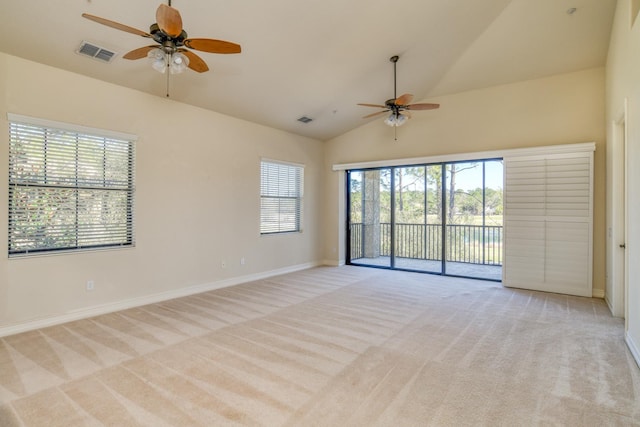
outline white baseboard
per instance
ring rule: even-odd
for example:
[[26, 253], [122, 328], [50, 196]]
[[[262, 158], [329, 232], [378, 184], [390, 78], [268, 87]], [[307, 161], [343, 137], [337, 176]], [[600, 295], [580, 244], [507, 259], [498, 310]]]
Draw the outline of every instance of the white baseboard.
[[322, 265], [337, 267], [343, 266], [345, 265], [345, 261], [343, 260], [324, 260]]
[[638, 346], [629, 335], [626, 331], [625, 336], [625, 343], [626, 341], [628, 347], [638, 366], [640, 369], [640, 350]]
[[111, 303], [103, 304], [71, 311], [63, 314], [49, 316], [28, 321], [0, 327], [0, 337], [7, 336], [38, 329], [118, 311], [169, 300], [254, 281], [324, 265], [322, 262], [311, 262], [258, 273], [221, 280], [217, 281], [149, 295]]
[[597, 298], [604, 299], [605, 297], [605, 290], [603, 289], [593, 289], [592, 292], [592, 296], [593, 298]]
[[607, 305], [609, 309], [613, 316], [613, 308], [611, 302], [608, 297], [608, 295], [605, 295], [604, 300]]

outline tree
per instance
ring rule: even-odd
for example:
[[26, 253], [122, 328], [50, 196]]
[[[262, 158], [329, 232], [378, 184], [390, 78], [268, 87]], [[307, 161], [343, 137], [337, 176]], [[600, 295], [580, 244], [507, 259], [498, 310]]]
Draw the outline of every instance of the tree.
[[[442, 173], [443, 165], [435, 165], [433, 166], [427, 166], [426, 179], [428, 185], [435, 186], [435, 193], [432, 191], [428, 193], [427, 202], [431, 208], [430, 211], [431, 214], [435, 213], [439, 223], [442, 223]], [[429, 197], [429, 193], [431, 193], [431, 197]]]
[[[405, 195], [409, 192], [418, 193], [422, 194], [425, 188], [425, 166], [418, 166], [416, 167], [406, 167], [397, 169], [396, 180], [396, 207], [398, 212], [403, 212], [405, 209]], [[414, 187], [414, 191], [410, 189]], [[416, 189], [417, 186], [419, 190]]]
[[455, 163], [446, 165], [449, 176], [449, 181], [448, 190], [449, 194], [448, 207], [447, 217], [448, 223], [454, 223], [454, 215], [458, 213], [456, 199], [456, 175], [461, 172], [467, 170], [473, 169], [480, 165], [480, 163], [475, 162], [471, 163]]

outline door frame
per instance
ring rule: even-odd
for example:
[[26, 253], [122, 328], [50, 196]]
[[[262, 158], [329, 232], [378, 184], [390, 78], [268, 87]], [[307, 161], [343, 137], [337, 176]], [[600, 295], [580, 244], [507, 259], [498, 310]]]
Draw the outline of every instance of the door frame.
[[[422, 163], [414, 163], [362, 168], [345, 168], [345, 180], [344, 184], [345, 194], [345, 247], [345, 263], [359, 266], [408, 271], [431, 274], [491, 281], [502, 282], [504, 276], [503, 269], [500, 279], [453, 274], [447, 272], [447, 254], [450, 243], [447, 238], [447, 209], [448, 197], [447, 165], [453, 165], [467, 163], [482, 163], [483, 225], [485, 225], [486, 207], [485, 199], [486, 187], [486, 163], [496, 161], [505, 162], [501, 156], [491, 158], [485, 158]], [[435, 271], [400, 267], [396, 266], [396, 235], [395, 231], [396, 219], [396, 170], [410, 167], [425, 167], [425, 217], [427, 208], [426, 202], [427, 196], [427, 167], [441, 167], [441, 200], [440, 200], [442, 215], [440, 227], [441, 231], [441, 243], [440, 247], [441, 267], [439, 272]], [[365, 173], [374, 170], [380, 171], [389, 170], [390, 218], [390, 232], [389, 265], [360, 263], [354, 261], [351, 257], [351, 239], [352, 235], [351, 218], [352, 209], [351, 196], [351, 187], [352, 173], [357, 172]], [[504, 233], [503, 233], [501, 245], [504, 249]], [[501, 269], [504, 265], [504, 250], [503, 251], [503, 262]], [[503, 218], [503, 230], [504, 228], [504, 216]]]
[[609, 223], [610, 256], [611, 262], [609, 274], [611, 283], [610, 289], [613, 295], [606, 295], [606, 299], [613, 316], [628, 319], [628, 268], [629, 264], [628, 251], [620, 245], [626, 245], [629, 219], [628, 210], [628, 165], [627, 161], [628, 145], [628, 117], [627, 102], [625, 98], [622, 110], [612, 121], [612, 170], [611, 174], [612, 206], [610, 210], [612, 217]]

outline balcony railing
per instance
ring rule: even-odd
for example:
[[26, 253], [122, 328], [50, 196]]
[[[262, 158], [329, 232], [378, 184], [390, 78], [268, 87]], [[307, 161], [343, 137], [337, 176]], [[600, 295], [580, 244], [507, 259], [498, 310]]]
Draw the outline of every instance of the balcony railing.
[[[446, 261], [501, 266], [502, 262], [502, 226], [450, 225], [446, 225]], [[442, 261], [442, 226], [435, 224], [418, 224], [396, 223], [395, 228], [395, 257], [435, 261]], [[366, 256], [364, 224], [360, 223], [350, 223], [351, 242], [351, 259], [355, 260]], [[374, 239], [380, 241], [376, 252], [377, 256], [391, 256], [391, 223], [380, 223], [379, 235]]]

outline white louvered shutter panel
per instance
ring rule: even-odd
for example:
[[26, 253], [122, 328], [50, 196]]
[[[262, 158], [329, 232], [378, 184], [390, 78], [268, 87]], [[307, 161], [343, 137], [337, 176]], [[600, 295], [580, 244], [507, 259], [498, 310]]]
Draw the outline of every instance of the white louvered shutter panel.
[[505, 158], [505, 248], [504, 281], [505, 286], [592, 297], [592, 225], [593, 151], [525, 157]]

